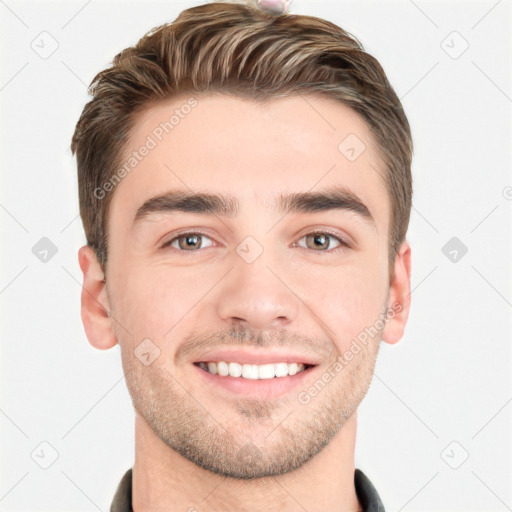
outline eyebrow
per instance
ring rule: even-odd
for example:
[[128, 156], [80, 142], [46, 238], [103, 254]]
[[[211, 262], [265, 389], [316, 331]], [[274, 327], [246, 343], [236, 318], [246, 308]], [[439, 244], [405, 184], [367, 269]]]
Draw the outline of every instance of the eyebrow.
[[[182, 190], [173, 190], [163, 194], [149, 199], [137, 210], [134, 220], [134, 224], [152, 215], [178, 212], [204, 214], [210, 214], [228, 217], [236, 217], [239, 212], [239, 202], [236, 197], [220, 194], [197, 192], [193, 193]], [[368, 223], [375, 225], [375, 221], [368, 208], [358, 196], [346, 188], [340, 187], [333, 187], [319, 192], [305, 192], [275, 195], [272, 210], [282, 214], [295, 213], [310, 213], [334, 210], [343, 210], [352, 212]]]

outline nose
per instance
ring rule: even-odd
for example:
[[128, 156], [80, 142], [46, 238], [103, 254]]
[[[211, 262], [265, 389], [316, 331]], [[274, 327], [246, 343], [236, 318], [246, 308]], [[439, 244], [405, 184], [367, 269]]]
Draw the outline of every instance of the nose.
[[293, 283], [288, 283], [289, 279], [281, 269], [282, 265], [277, 265], [274, 260], [271, 265], [263, 252], [253, 263], [248, 263], [241, 258], [235, 257], [234, 266], [218, 287], [216, 304], [218, 317], [230, 326], [234, 325], [256, 329], [282, 328], [287, 326], [296, 320], [300, 310], [301, 301], [293, 291]]

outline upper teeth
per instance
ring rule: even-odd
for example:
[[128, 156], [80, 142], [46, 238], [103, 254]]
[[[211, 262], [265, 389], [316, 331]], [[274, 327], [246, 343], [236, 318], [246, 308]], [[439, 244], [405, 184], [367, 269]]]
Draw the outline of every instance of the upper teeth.
[[222, 376], [242, 377], [248, 379], [271, 379], [275, 377], [283, 377], [295, 375], [305, 369], [305, 365], [301, 363], [274, 363], [258, 365], [254, 364], [241, 364], [234, 362], [228, 362], [221, 361], [219, 362], [200, 362], [199, 366], [210, 373]]

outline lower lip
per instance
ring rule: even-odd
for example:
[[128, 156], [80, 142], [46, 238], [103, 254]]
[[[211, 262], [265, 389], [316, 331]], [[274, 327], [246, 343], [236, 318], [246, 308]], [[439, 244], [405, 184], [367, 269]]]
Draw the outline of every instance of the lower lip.
[[241, 377], [223, 376], [212, 374], [203, 369], [197, 365], [193, 364], [194, 369], [204, 378], [209, 385], [217, 386], [232, 393], [244, 396], [249, 396], [263, 399], [278, 397], [290, 392], [296, 387], [304, 383], [316, 366], [310, 367], [292, 376], [282, 377], [275, 377], [271, 379], [246, 379]]

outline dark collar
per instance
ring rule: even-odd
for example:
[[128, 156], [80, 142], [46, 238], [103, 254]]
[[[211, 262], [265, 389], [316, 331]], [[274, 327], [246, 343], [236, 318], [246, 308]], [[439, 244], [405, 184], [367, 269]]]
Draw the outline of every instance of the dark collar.
[[[383, 504], [374, 486], [365, 474], [360, 470], [355, 468], [354, 481], [356, 494], [364, 512], [385, 512]], [[110, 512], [133, 512], [131, 503], [132, 491], [132, 469], [130, 468], [123, 476], [117, 488], [113, 501], [111, 505]]]
[[356, 468], [355, 470], [354, 479], [356, 494], [364, 512], [385, 512], [385, 509], [377, 491], [370, 480], [368, 478], [362, 471]]

